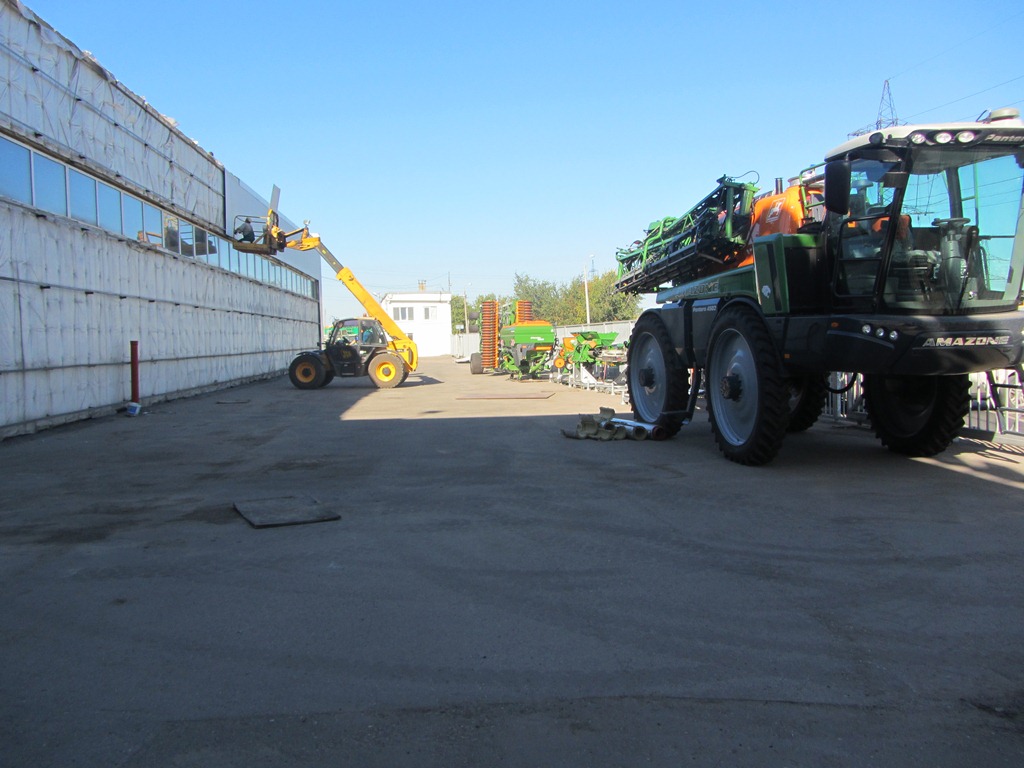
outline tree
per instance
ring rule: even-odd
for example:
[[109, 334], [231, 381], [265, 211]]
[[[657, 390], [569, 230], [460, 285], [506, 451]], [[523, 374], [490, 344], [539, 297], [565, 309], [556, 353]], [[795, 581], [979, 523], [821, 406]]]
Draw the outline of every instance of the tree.
[[517, 274], [515, 275], [514, 296], [516, 300], [528, 301], [532, 302], [533, 316], [538, 319], [544, 319], [552, 323], [558, 323], [554, 318], [564, 314], [562, 304], [564, 289], [552, 282], [536, 280], [526, 275]]
[[[493, 293], [479, 296], [469, 302], [468, 314], [479, 313], [482, 301], [498, 301], [500, 306], [510, 305], [516, 300], [531, 301], [534, 318], [545, 320], [554, 325], [581, 325], [587, 323], [586, 297], [589, 293], [591, 323], [634, 319], [639, 313], [641, 298], [635, 295], [618, 293], [614, 290], [616, 275], [614, 269], [589, 280], [585, 291], [582, 275], [565, 284], [557, 284], [550, 281], [537, 280], [527, 275], [515, 274], [514, 297], [500, 297]], [[466, 308], [464, 296], [452, 296], [452, 331], [457, 334], [457, 325], [466, 325]], [[469, 326], [476, 326], [479, 320], [469, 319]]]
[[615, 291], [616, 274], [615, 270], [611, 270], [590, 281], [588, 288], [590, 302], [592, 322], [602, 322], [616, 320], [632, 319], [638, 316], [642, 297], [634, 294], [619, 293]]

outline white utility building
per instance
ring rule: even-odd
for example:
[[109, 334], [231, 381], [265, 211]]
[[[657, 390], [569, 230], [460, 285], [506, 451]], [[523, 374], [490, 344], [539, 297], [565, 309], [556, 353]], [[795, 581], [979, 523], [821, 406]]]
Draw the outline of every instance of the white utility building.
[[416, 343], [419, 355], [423, 357], [449, 355], [452, 351], [452, 338], [451, 293], [421, 291], [402, 293], [387, 293], [381, 300], [381, 306]]
[[5, 82], [0, 91], [0, 437], [31, 432], [42, 427], [109, 412], [124, 406], [131, 396], [130, 346], [138, 341], [140, 394], [144, 403], [178, 397], [281, 373], [298, 350], [314, 347], [320, 337], [321, 319], [318, 253], [286, 250], [274, 256], [241, 253], [232, 246], [232, 233], [241, 215], [265, 216], [269, 204], [98, 63], [16, 0], [0, 0], [0, 68]]

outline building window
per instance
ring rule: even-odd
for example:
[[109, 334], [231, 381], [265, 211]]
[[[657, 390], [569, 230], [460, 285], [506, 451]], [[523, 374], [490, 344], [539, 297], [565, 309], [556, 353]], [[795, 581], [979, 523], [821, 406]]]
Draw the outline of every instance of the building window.
[[[163, 224], [161, 211], [153, 206], [143, 203], [144, 238], [140, 238], [140, 240], [158, 245], [163, 245]], [[173, 250], [177, 250], [176, 242]]]
[[179, 240], [179, 225], [177, 217], [165, 214], [163, 217], [163, 245], [169, 250], [175, 253], [180, 253]]
[[437, 307], [431, 306], [425, 306], [424, 309], [424, 321], [432, 321], [437, 319]]
[[393, 313], [393, 318], [397, 321], [413, 321], [413, 307], [394, 307], [392, 311]]
[[148, 242], [143, 222], [143, 205], [141, 201], [128, 195], [122, 195], [123, 223], [123, 233], [128, 237], [143, 242]]
[[[118, 190], [100, 181], [98, 185], [98, 205], [99, 225], [105, 229], [118, 234], [122, 234], [122, 218], [121, 195]], [[128, 234], [135, 236], [134, 232]]]
[[[232, 242], [157, 208], [91, 176], [0, 136], [0, 196], [5, 196], [50, 212], [70, 217], [143, 242], [163, 247], [172, 252], [199, 259], [212, 265], [294, 292], [317, 298], [316, 282], [288, 267], [255, 255], [235, 251]], [[406, 320], [413, 320], [413, 307], [396, 309], [396, 317]]]
[[218, 251], [217, 246], [216, 238], [213, 234], [196, 226], [195, 231], [195, 256], [202, 261], [207, 261], [211, 258], [211, 254], [215, 258]]
[[69, 169], [70, 215], [77, 220], [95, 225], [97, 221], [97, 201], [96, 182], [93, 178], [73, 169]]
[[192, 224], [180, 219], [179, 226], [180, 251], [182, 255], [194, 257], [195, 253], [194, 244], [194, 230]]
[[35, 207], [61, 215], [67, 216], [67, 194], [65, 166], [41, 155], [33, 153], [33, 170], [35, 198]]
[[31, 187], [30, 154], [28, 149], [5, 139], [0, 139], [0, 194], [14, 199], [26, 204], [31, 204]]

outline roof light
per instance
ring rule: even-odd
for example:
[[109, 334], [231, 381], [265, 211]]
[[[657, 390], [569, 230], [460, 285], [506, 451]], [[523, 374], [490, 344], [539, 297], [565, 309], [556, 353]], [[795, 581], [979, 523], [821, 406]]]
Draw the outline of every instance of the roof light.
[[934, 141], [939, 144], [949, 144], [953, 139], [953, 134], [947, 131], [940, 131], [934, 135]]
[[977, 136], [975, 132], [968, 130], [959, 132], [956, 136], [956, 140], [958, 143], [965, 144], [974, 141]]
[[880, 132], [875, 132], [869, 136], [868, 140], [870, 144], [875, 145], [879, 145], [883, 144], [884, 140], [884, 135]]
[[926, 143], [927, 138], [925, 134], [919, 131], [914, 131], [909, 137], [909, 141], [913, 144], [918, 145]]

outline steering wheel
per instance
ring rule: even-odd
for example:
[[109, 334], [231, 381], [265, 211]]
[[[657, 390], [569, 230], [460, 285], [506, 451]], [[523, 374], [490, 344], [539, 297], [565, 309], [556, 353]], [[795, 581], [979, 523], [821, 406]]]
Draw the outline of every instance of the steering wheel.
[[942, 228], [960, 228], [970, 222], [970, 219], [965, 217], [953, 217], [949, 218], [937, 218], [932, 222], [932, 226], [936, 226]]

